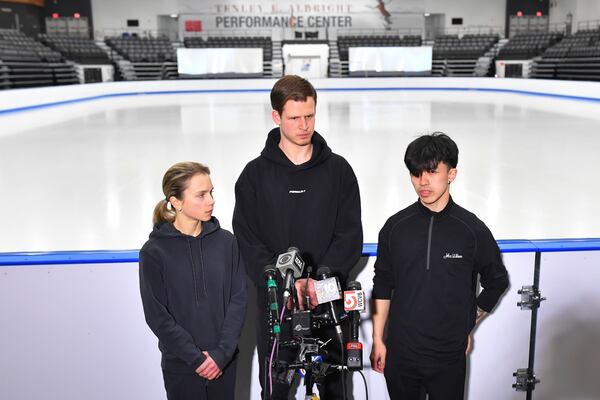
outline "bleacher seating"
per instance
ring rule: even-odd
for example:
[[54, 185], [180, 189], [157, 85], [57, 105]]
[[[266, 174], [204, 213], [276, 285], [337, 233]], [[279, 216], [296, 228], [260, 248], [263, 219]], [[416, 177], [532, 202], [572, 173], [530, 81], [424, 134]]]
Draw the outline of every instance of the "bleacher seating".
[[0, 30], [0, 59], [4, 61], [29, 62], [60, 62], [62, 58], [61, 54], [49, 48], [20, 32], [12, 30]]
[[270, 37], [224, 37], [214, 36], [216, 37], [208, 37], [206, 40], [200, 37], [188, 37], [184, 38], [184, 44], [186, 48], [263, 48], [263, 61], [272, 61], [272, 42]]
[[572, 35], [566, 37], [554, 46], [549, 48], [543, 53], [541, 58], [537, 59], [534, 63], [531, 76], [535, 78], [576, 80], [600, 80], [600, 30], [581, 30]]
[[433, 50], [433, 59], [452, 59], [475, 60], [485, 54], [499, 39], [497, 35], [491, 34], [468, 34], [459, 39], [458, 35], [444, 35], [438, 36], [435, 40]]
[[176, 52], [168, 38], [150, 38], [146, 37], [142, 38], [137, 36], [123, 36], [119, 37], [114, 37], [106, 38], [105, 42], [119, 54], [126, 59], [134, 63], [139, 62], [155, 62], [176, 61]]
[[339, 36], [337, 41], [339, 52], [340, 61], [348, 61], [349, 47], [413, 47], [422, 45], [422, 40], [421, 36], [416, 35], [408, 35], [401, 37], [398, 35], [379, 35], [361, 36], [350, 35], [346, 36]]
[[107, 54], [92, 40], [80, 37], [47, 35], [48, 34], [41, 34], [37, 36], [41, 42], [61, 53], [64, 58], [70, 60], [83, 64], [111, 64]]
[[[177, 79], [177, 43], [171, 43], [166, 37], [154, 38], [144, 38], [133, 35], [106, 38], [105, 42], [111, 50], [104, 50], [91, 39], [76, 37], [38, 35], [38, 41], [18, 31], [0, 29], [0, 88], [13, 88], [75, 83], [79, 82], [73, 64], [110, 64], [113, 60], [118, 66], [118, 76], [126, 80], [155, 79]], [[572, 35], [565, 36], [559, 32], [533, 33], [524, 33], [514, 36], [502, 47], [498, 34], [440, 35], [433, 43], [432, 76], [491, 76], [489, 65], [494, 59], [495, 49], [501, 47], [496, 60], [534, 60], [529, 70], [531, 78], [587, 80], [600, 80], [600, 28], [590, 30], [580, 30]], [[269, 37], [233, 36], [185, 37], [183, 45], [188, 48], [263, 48], [264, 76], [270, 76], [268, 72], [277, 56], [282, 43], [326, 43], [330, 45], [330, 62], [333, 57], [338, 64], [337, 73], [329, 76], [348, 76], [349, 47], [399, 47], [422, 46], [424, 41], [420, 35], [401, 36], [397, 33], [382, 32], [369, 35], [341, 35], [334, 41], [301, 38], [297, 40], [275, 42]]]
[[121, 78], [127, 80], [149, 80], [172, 79], [177, 78], [177, 56], [176, 51], [169, 39], [165, 37], [154, 38], [152, 37], [139, 37], [136, 35], [125, 34], [119, 37], [113, 37], [105, 38], [105, 43], [113, 50], [117, 53], [117, 56], [111, 56], [116, 62], [118, 66], [118, 73]]
[[531, 59], [543, 53], [548, 48], [559, 42], [562, 38], [562, 33], [554, 32], [549, 33], [527, 33], [519, 34], [510, 39], [508, 43], [501, 49], [496, 59], [505, 60], [526, 60]]
[[456, 35], [440, 35], [435, 39], [433, 49], [432, 76], [474, 76], [478, 74], [482, 76], [486, 76], [488, 67], [478, 67], [480, 59], [485, 60], [481, 65], [490, 65], [491, 56], [484, 57], [489, 50], [498, 42], [499, 38], [498, 34], [466, 34], [460, 38]]
[[600, 46], [600, 30], [583, 30], [567, 37], [562, 41], [556, 45], [548, 49], [543, 53], [543, 57], [548, 58], [559, 58], [598, 57], [600, 56], [597, 51], [598, 46]]
[[0, 88], [19, 88], [80, 83], [79, 82], [73, 65], [63, 62], [61, 54], [49, 48], [20, 32], [12, 30], [0, 30]]

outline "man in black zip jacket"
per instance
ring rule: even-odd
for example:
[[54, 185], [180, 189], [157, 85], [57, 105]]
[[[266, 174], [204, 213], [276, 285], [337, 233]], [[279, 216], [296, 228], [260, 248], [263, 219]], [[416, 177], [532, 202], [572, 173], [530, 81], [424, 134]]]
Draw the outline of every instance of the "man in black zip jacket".
[[[371, 355], [371, 363], [374, 370], [384, 374], [391, 400], [420, 399], [427, 393], [430, 400], [463, 400], [467, 353], [470, 348], [470, 331], [494, 307], [509, 284], [508, 275], [503, 263], [497, 243], [489, 230], [476, 216], [453, 202], [449, 192], [450, 185], [457, 173], [458, 149], [454, 141], [441, 132], [416, 138], [407, 148], [404, 160], [419, 198], [417, 202], [389, 218], [380, 231], [373, 289], [373, 345]], [[389, 318], [387, 341], [383, 339], [384, 328]], [[477, 296], [476, 287], [479, 275], [482, 290]]]
[[[279, 127], [270, 131], [261, 155], [246, 165], [235, 186], [236, 202], [233, 219], [233, 227], [247, 266], [247, 274], [256, 285], [258, 300], [257, 344], [260, 369], [260, 382], [263, 387], [265, 376], [264, 361], [271, 351], [269, 343], [267, 292], [262, 270], [266, 265], [275, 263], [277, 255], [286, 252], [291, 245], [299, 248], [306, 263], [312, 266], [326, 265], [344, 282], [348, 273], [360, 258], [362, 249], [361, 209], [358, 184], [352, 168], [344, 158], [332, 152], [323, 138], [314, 129], [317, 94], [313, 86], [306, 80], [297, 76], [285, 76], [276, 83], [271, 91], [272, 119]], [[341, 376], [333, 373], [318, 388], [323, 399], [341, 399]], [[325, 329], [321, 334], [323, 338], [335, 338], [326, 348], [332, 356], [326, 361], [339, 364], [339, 344], [332, 329]], [[273, 382], [272, 399], [287, 399], [289, 386]], [[308, 285], [312, 309], [316, 304], [313, 279], [308, 279]], [[306, 279], [296, 281], [300, 304]], [[279, 358], [285, 357], [285, 352], [280, 349]], [[285, 323], [282, 327], [282, 337], [285, 333]], [[270, 391], [270, 384], [262, 389]]]

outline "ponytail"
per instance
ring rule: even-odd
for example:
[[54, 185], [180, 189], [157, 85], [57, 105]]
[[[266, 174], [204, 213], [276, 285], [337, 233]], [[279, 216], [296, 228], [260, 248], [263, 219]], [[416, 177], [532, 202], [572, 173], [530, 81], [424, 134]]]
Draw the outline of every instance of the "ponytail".
[[171, 209], [167, 208], [169, 203], [164, 199], [161, 199], [157, 204], [154, 209], [153, 216], [153, 224], [155, 225], [164, 222], [174, 222], [176, 213]]

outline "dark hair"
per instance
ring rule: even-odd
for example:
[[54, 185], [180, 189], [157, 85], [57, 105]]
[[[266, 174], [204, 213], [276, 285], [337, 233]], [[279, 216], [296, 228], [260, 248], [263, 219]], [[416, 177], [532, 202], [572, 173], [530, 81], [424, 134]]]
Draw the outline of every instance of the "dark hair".
[[281, 116], [285, 103], [289, 100], [306, 102], [308, 97], [312, 97], [316, 106], [317, 98], [317, 92], [309, 81], [296, 75], [286, 75], [278, 80], [273, 87], [270, 96], [272, 108], [278, 112]]
[[443, 162], [451, 168], [456, 168], [458, 161], [458, 155], [459, 151], [455, 142], [448, 136], [441, 132], [435, 132], [431, 134], [420, 136], [408, 145], [404, 158], [405, 165], [413, 176], [419, 177], [423, 171], [431, 171], [435, 170], [440, 162]]
[[172, 207], [169, 207], [169, 200], [172, 195], [181, 200], [184, 192], [188, 185], [190, 179], [197, 174], [210, 175], [210, 169], [205, 165], [195, 162], [179, 162], [170, 167], [166, 172], [162, 181], [162, 186], [165, 197], [156, 204], [153, 214], [153, 224], [167, 221], [172, 222], [175, 220], [176, 212]]

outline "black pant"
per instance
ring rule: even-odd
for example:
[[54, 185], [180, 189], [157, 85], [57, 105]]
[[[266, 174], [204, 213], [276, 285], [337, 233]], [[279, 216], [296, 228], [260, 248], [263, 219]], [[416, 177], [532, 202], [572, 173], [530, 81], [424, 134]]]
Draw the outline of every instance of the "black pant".
[[456, 361], [421, 364], [402, 362], [399, 358], [388, 354], [384, 371], [389, 395], [392, 400], [425, 400], [425, 394], [429, 394], [429, 400], [462, 400], [464, 396], [464, 391], [466, 367], [466, 359], [463, 354]]
[[195, 373], [174, 373], [163, 370], [163, 377], [168, 400], [230, 400], [235, 398], [236, 368], [237, 360], [233, 360], [224, 370], [222, 375], [218, 379], [210, 381], [201, 377]]
[[[256, 325], [257, 333], [257, 347], [259, 366], [259, 377], [262, 390], [261, 394], [261, 398], [265, 398], [264, 393], [265, 389], [269, 393], [270, 387], [268, 371], [265, 367], [265, 358], [270, 357], [272, 348], [269, 345], [270, 334], [268, 328], [268, 316], [266, 308], [266, 304], [261, 304], [260, 293], [257, 313], [259, 318]], [[341, 380], [341, 373], [336, 371], [326, 375], [322, 381], [317, 383], [320, 400], [332, 400], [343, 399]], [[335, 328], [329, 327], [314, 333], [323, 341], [331, 340], [325, 349], [328, 353], [324, 361], [329, 364], [342, 364], [340, 344], [335, 333]], [[273, 391], [270, 398], [274, 400], [283, 400], [288, 399], [288, 395], [290, 391], [290, 386], [286, 384], [277, 383], [273, 376]], [[287, 350], [280, 347], [279, 354], [279, 359], [291, 362], [295, 360], [297, 355], [297, 350]], [[289, 340], [291, 325], [289, 323], [282, 325], [282, 332], [281, 336], [282, 340]], [[343, 324], [343, 331], [345, 339], [347, 341], [348, 330], [345, 324]], [[345, 374], [346, 386], [349, 384], [350, 375]], [[314, 387], [312, 391], [317, 391]]]

